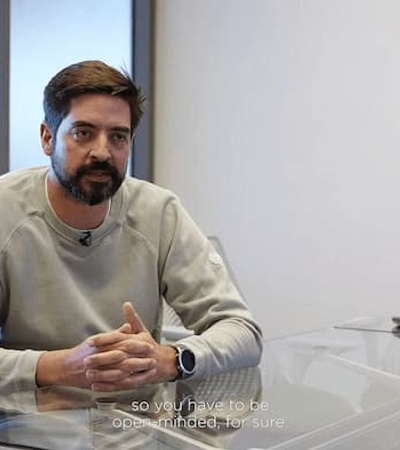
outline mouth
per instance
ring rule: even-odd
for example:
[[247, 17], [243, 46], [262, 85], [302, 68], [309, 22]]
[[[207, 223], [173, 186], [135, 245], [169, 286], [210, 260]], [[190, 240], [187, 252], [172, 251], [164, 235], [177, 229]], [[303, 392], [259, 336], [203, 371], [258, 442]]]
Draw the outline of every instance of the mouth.
[[108, 181], [112, 178], [112, 174], [108, 171], [96, 170], [95, 171], [91, 171], [85, 172], [84, 176], [91, 180], [99, 182], [103, 182]]

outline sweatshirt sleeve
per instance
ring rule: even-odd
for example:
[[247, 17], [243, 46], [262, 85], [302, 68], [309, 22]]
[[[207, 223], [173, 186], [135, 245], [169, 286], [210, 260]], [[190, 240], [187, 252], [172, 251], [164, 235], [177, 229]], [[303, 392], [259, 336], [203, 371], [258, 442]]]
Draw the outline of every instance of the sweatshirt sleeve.
[[167, 302], [177, 313], [186, 328], [194, 331], [194, 335], [183, 339], [179, 343], [193, 351], [196, 357], [196, 371], [192, 378], [199, 378], [243, 367], [256, 366], [259, 362], [262, 350], [262, 331], [252, 316], [246, 304], [231, 280], [228, 270], [222, 258], [216, 251], [209, 240], [200, 230], [176, 198], [166, 210], [163, 236], [165, 240], [163, 245], [165, 256], [162, 272], [162, 292]]
[[[43, 353], [43, 351], [26, 350], [16, 350], [6, 349], [2, 347], [1, 332], [1, 321], [0, 323], [0, 392], [14, 392], [35, 389], [37, 388], [36, 381], [36, 369], [38, 360]], [[2, 285], [0, 283], [0, 318], [5, 315], [5, 304]]]
[[36, 369], [39, 358], [44, 353], [43, 351], [25, 350], [15, 350], [0, 348], [0, 392], [9, 392], [29, 390], [37, 388], [36, 379]]

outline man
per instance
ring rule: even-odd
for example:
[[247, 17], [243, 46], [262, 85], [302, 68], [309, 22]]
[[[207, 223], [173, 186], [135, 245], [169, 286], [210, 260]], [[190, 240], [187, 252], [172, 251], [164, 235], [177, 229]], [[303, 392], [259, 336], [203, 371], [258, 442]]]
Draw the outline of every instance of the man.
[[[37, 168], [6, 174], [0, 178], [0, 324], [3, 332], [0, 353], [0, 385], [11, 384], [20, 389], [31, 389], [38, 386], [63, 385], [90, 388], [96, 391], [111, 391], [135, 388], [144, 384], [173, 380], [180, 377], [200, 377], [258, 363], [262, 346], [261, 332], [229, 279], [227, 272], [208, 241], [186, 213], [176, 196], [169, 191], [143, 181], [125, 177], [131, 142], [142, 115], [142, 96], [130, 77], [99, 61], [85, 61], [65, 68], [51, 79], [44, 92], [45, 117], [40, 129], [43, 151], [51, 160], [50, 168]], [[160, 344], [163, 297], [174, 309], [187, 327], [195, 333], [172, 346]]]

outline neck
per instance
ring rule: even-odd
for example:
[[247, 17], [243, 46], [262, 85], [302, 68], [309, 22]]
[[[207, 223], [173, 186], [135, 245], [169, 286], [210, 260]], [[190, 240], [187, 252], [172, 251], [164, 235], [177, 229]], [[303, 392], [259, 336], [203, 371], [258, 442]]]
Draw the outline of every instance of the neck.
[[97, 205], [91, 206], [79, 201], [67, 192], [50, 173], [46, 180], [48, 200], [58, 218], [66, 224], [71, 227], [82, 230], [91, 230], [100, 226], [108, 214], [110, 206], [110, 200], [105, 201]]

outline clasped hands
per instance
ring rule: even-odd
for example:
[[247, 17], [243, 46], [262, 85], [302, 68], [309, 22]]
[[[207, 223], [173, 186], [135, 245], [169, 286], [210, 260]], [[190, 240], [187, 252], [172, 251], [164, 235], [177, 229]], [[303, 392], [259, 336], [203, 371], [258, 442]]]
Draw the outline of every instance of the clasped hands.
[[39, 360], [37, 370], [37, 386], [43, 386], [53, 384], [89, 388], [95, 391], [109, 392], [119, 390], [133, 389], [146, 384], [173, 380], [177, 375], [175, 360], [175, 351], [171, 346], [162, 345], [155, 341], [135, 311], [130, 302], [123, 305], [123, 311], [126, 323], [119, 328], [110, 332], [98, 334], [90, 337], [75, 347], [70, 349], [45, 352]]

